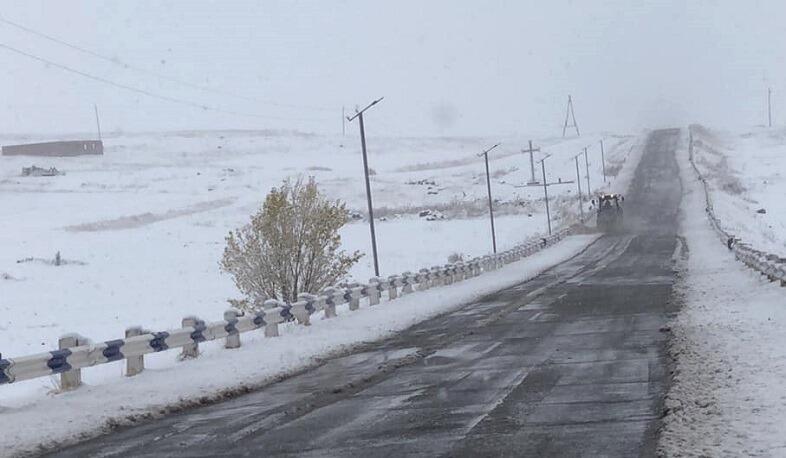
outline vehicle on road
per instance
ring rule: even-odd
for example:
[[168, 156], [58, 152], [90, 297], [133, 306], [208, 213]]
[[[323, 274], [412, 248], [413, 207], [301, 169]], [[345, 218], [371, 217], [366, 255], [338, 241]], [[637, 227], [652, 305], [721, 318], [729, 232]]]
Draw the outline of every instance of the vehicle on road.
[[621, 203], [625, 200], [621, 194], [599, 194], [597, 201], [591, 201], [596, 208], [596, 225], [599, 230], [605, 232], [617, 232], [622, 230], [623, 226], [623, 211]]

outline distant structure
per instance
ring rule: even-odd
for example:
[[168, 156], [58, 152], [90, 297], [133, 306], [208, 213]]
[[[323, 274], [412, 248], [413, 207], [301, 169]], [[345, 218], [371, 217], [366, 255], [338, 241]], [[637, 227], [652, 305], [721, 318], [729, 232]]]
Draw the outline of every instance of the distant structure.
[[[562, 136], [564, 138], [566, 134], [567, 129], [571, 127], [575, 128], [577, 136], [580, 136], [579, 130], [573, 109], [573, 104], [571, 95], [568, 95], [568, 99], [566, 115]], [[573, 123], [569, 124], [569, 122], [571, 119]]]
[[102, 155], [104, 151], [102, 140], [78, 140], [74, 141], [62, 141], [14, 145], [2, 146], [2, 156], [17, 156], [21, 155], [28, 156], [53, 157], [69, 157], [85, 155]]

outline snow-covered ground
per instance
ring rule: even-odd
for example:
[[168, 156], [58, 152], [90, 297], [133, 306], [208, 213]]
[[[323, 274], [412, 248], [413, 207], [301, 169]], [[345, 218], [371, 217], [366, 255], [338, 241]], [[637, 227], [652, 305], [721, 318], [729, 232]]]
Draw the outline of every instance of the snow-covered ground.
[[784, 182], [786, 178], [786, 128], [760, 129], [743, 133], [734, 133], [711, 130], [698, 126], [693, 126], [695, 162], [700, 171], [708, 180], [715, 211], [725, 230], [760, 250], [786, 257], [786, 204]]
[[[141, 324], [150, 329], [176, 328], [184, 315], [195, 314], [208, 320], [220, 318], [229, 298], [239, 297], [229, 277], [218, 270], [226, 232], [245, 223], [269, 190], [287, 176], [314, 175], [325, 192], [363, 213], [365, 198], [358, 138], [330, 137], [284, 132], [252, 132], [237, 131], [113, 135], [105, 139], [106, 155], [64, 158], [0, 157], [0, 281], [0, 350], [5, 358], [51, 350], [62, 333], [77, 332], [95, 340], [117, 339], [129, 325]], [[372, 184], [376, 209], [387, 218], [377, 224], [381, 274], [388, 275], [444, 263], [453, 251], [472, 256], [488, 253], [491, 247], [486, 211], [484, 166], [475, 153], [493, 142], [482, 138], [376, 138], [369, 132], [370, 165], [376, 172]], [[501, 250], [545, 230], [540, 188], [515, 188], [529, 178], [522, 168], [529, 163], [519, 151], [525, 141], [508, 137], [492, 154], [493, 191], [496, 197], [498, 244]], [[576, 174], [570, 155], [590, 145], [590, 180], [595, 188], [602, 185], [598, 140], [604, 138], [611, 187], [623, 189], [638, 159], [638, 137], [589, 135], [578, 139], [542, 139], [534, 143], [553, 155], [548, 161], [549, 180], [571, 180]], [[551, 187], [557, 227], [571, 221], [577, 210], [574, 185]], [[342, 230], [345, 249], [369, 252], [368, 224], [357, 220]], [[21, 177], [21, 168], [33, 165], [56, 168], [66, 174], [54, 177]], [[44, 384], [33, 382], [0, 389], [0, 406], [10, 396], [8, 391], [45, 392]], [[451, 219], [427, 222], [413, 211], [440, 206]], [[354, 267], [351, 276], [365, 282], [373, 273], [370, 254]], [[67, 264], [57, 267], [49, 263], [58, 251]], [[31, 138], [5, 138], [3, 144], [35, 140]], [[418, 180], [434, 181], [437, 185], [411, 185]]]
[[[714, 233], [704, 212], [704, 193], [688, 160], [687, 145], [677, 151], [684, 193], [682, 204], [682, 233], [687, 241], [688, 255], [680, 264], [679, 294], [684, 306], [671, 326], [674, 336], [672, 350], [676, 363], [673, 385], [666, 401], [667, 413], [661, 439], [661, 453], [667, 456], [784, 456], [786, 452], [786, 389], [786, 290], [736, 261]], [[737, 148], [735, 157], [713, 157], [715, 164], [728, 162], [729, 168], [716, 176], [716, 180], [741, 183], [747, 190], [740, 193], [719, 186], [712, 191], [716, 210], [725, 207], [723, 221], [731, 227], [746, 227], [750, 230], [744, 238], [751, 240], [758, 234], [757, 242], [765, 243], [761, 221], [742, 226], [751, 216], [749, 212], [737, 215], [733, 211], [759, 205], [768, 205], [767, 217], [774, 214], [770, 210], [784, 203], [763, 199], [763, 193], [774, 192], [784, 195], [783, 181], [773, 179], [786, 162], [770, 157], [769, 167], [746, 167], [740, 156], [753, 156], [763, 160], [764, 151], [778, 149], [773, 145], [767, 148], [745, 150]], [[706, 171], [710, 166], [708, 156], [716, 156], [718, 152], [708, 152], [703, 162]], [[784, 231], [772, 231], [776, 240], [783, 240]], [[764, 145], [759, 139], [747, 145]], [[759, 133], [758, 137], [773, 138], [769, 134]], [[770, 177], [767, 184], [761, 181], [764, 176]], [[760, 200], [756, 204], [745, 199]]]
[[[0, 416], [3, 426], [0, 436], [0, 456], [27, 450], [38, 445], [73, 440], [78, 437], [98, 432], [101, 428], [165, 413], [173, 406], [194, 405], [205, 399], [219, 399], [227, 393], [242, 392], [244, 388], [258, 386], [276, 376], [302, 368], [333, 352], [339, 352], [354, 344], [383, 338], [423, 320], [479, 298], [484, 295], [529, 279], [551, 266], [576, 255], [595, 239], [597, 235], [570, 236], [558, 244], [494, 272], [449, 286], [439, 287], [401, 297], [394, 302], [383, 301], [380, 305], [349, 312], [345, 307], [339, 308], [337, 319], [315, 319], [310, 327], [297, 326], [292, 323], [281, 326], [281, 337], [264, 339], [261, 332], [242, 334], [243, 346], [235, 350], [224, 350], [220, 341], [200, 345], [202, 353], [198, 359], [175, 363], [175, 351], [146, 356], [146, 371], [141, 375], [131, 378], [121, 377], [122, 361], [83, 370], [83, 379], [86, 385], [75, 391], [40, 398], [31, 402], [27, 400], [4, 399], [5, 407], [0, 407]], [[108, 377], [112, 377], [112, 383], [100, 383]]]

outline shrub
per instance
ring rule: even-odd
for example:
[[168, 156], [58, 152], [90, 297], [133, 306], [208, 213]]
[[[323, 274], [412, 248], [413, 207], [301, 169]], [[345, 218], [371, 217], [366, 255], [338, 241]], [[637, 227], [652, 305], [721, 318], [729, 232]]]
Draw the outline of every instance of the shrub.
[[347, 254], [339, 249], [341, 240], [338, 231], [349, 219], [348, 212], [344, 204], [339, 201], [330, 201], [318, 191], [315, 181], [312, 177], [305, 184], [301, 178], [293, 182], [287, 179], [281, 187], [272, 189], [258, 212], [251, 217], [250, 223], [230, 233], [226, 238], [226, 245], [221, 262], [222, 270], [231, 274], [236, 286], [246, 296], [248, 307], [253, 308], [266, 299], [273, 298], [288, 302], [296, 302], [298, 294], [303, 292], [314, 293], [341, 280], [362, 255], [358, 252]]
[[459, 252], [454, 252], [449, 255], [447, 260], [449, 261], [447, 262], [453, 264], [464, 260], [464, 254]]

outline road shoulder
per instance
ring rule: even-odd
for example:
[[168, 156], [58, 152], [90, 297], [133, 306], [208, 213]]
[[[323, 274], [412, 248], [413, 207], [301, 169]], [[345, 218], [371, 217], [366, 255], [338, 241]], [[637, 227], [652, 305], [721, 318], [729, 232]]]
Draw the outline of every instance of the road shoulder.
[[783, 306], [785, 291], [738, 262], [713, 233], [704, 211], [705, 204], [700, 184], [689, 165], [685, 143], [676, 151], [684, 189], [682, 208], [681, 232], [687, 242], [688, 258], [677, 259], [681, 271], [677, 292], [684, 306], [671, 325], [674, 336], [670, 350], [675, 363], [672, 385], [665, 403], [666, 413], [660, 439], [659, 454], [666, 456], [699, 456], [782, 455], [786, 442], [781, 428], [786, 417], [786, 396], [782, 396], [782, 385], [786, 375], [786, 335], [783, 331], [783, 324], [786, 320], [786, 310]]

